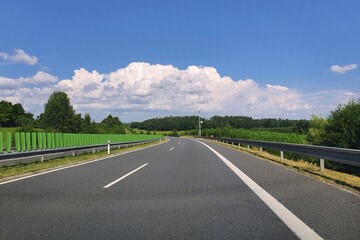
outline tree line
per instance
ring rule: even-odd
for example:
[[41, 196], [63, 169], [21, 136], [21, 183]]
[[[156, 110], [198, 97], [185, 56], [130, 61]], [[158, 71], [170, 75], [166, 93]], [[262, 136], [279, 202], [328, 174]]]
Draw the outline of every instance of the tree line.
[[[259, 119], [255, 119], [245, 116], [214, 116], [208, 119], [201, 118], [202, 123], [201, 126], [204, 129], [214, 129], [227, 127], [240, 129], [262, 129], [278, 131], [290, 132], [307, 133], [309, 126], [309, 120], [296, 120], [268, 118]], [[190, 131], [188, 130], [198, 129], [199, 123], [199, 116], [170, 116], [166, 117], [149, 119], [142, 122], [132, 122], [129, 127], [151, 131], [172, 131], [175, 129], [178, 131]]]
[[122, 134], [126, 133], [126, 126], [122, 123], [118, 117], [109, 115], [99, 123], [96, 122], [91, 118], [90, 113], [86, 113], [83, 118], [80, 113], [76, 113], [67, 94], [64, 92], [59, 91], [52, 94], [44, 106], [44, 112], [42, 113], [35, 119], [32, 113], [26, 113], [23, 107], [20, 103], [12, 104], [11, 102], [3, 101], [0, 102], [0, 127], [19, 127], [21, 131], [32, 131], [36, 128], [51, 132], [74, 133], [103, 133]]
[[[360, 99], [356, 100], [352, 99], [347, 104], [340, 104], [336, 109], [332, 110], [327, 118], [316, 115], [312, 115], [311, 121], [303, 119], [299, 120], [279, 119], [271, 118], [255, 119], [245, 116], [214, 116], [208, 119], [201, 118], [203, 133], [215, 132], [219, 135], [221, 133], [232, 133], [231, 129], [245, 129], [260, 130], [278, 132], [305, 134], [308, 145], [309, 144], [345, 148], [360, 149]], [[190, 134], [197, 135], [198, 133], [199, 116], [171, 116], [167, 117], [149, 119], [142, 122], [134, 122], [130, 124], [131, 127], [144, 130], [153, 131], [172, 131], [177, 134], [177, 131], [186, 131]], [[213, 129], [213, 131], [206, 131], [206, 129]], [[219, 136], [220, 137], [230, 137], [228, 136]], [[224, 131], [219, 130], [224, 128]]]
[[[142, 122], [132, 122], [129, 129], [122, 123], [118, 117], [109, 115], [99, 123], [95, 122], [87, 112], [83, 117], [74, 110], [69, 98], [65, 92], [54, 92], [49, 98], [47, 102], [44, 106], [44, 111], [35, 119], [32, 113], [26, 112], [20, 103], [13, 104], [6, 101], [0, 101], [0, 127], [20, 127], [22, 131], [32, 131], [35, 127], [48, 131], [70, 133], [126, 133], [126, 130], [132, 131], [131, 128], [135, 128], [148, 131], [186, 131], [197, 132], [199, 121], [199, 116], [170, 116], [166, 117], [149, 119]], [[246, 116], [214, 116], [208, 119], [201, 117], [202, 125], [202, 129], [219, 129], [224, 128], [243, 129], [262, 130], [278, 132], [287, 132], [303, 134], [307, 135], [307, 142], [311, 144], [347, 148], [360, 149], [360, 99], [356, 100], [351, 100], [346, 104], [342, 104], [332, 111], [328, 117], [324, 118], [320, 116], [313, 115], [311, 120], [294, 120], [275, 118], [254, 119]]]
[[13, 127], [29, 125], [33, 125], [34, 121], [33, 114], [32, 114], [28, 112], [26, 113], [22, 105], [19, 103], [14, 104], [14, 105], [10, 102], [4, 101], [0, 101], [0, 126], [5, 127]]

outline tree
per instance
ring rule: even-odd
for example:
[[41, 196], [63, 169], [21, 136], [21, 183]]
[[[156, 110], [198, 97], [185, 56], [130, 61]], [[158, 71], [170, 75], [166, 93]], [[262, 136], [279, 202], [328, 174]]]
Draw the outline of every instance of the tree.
[[64, 132], [78, 132], [79, 130], [80, 120], [78, 116], [76, 116], [75, 112], [69, 98], [65, 92], [59, 92], [55, 92], [49, 97], [48, 101], [45, 105], [44, 113], [41, 116], [41, 120], [43, 127], [53, 130]]
[[15, 125], [14, 120], [13, 109], [12, 102], [2, 101], [0, 103], [0, 126], [5, 127], [10, 127]]
[[97, 129], [96, 128], [96, 123], [94, 121], [93, 122], [89, 113], [86, 113], [84, 117], [85, 118], [80, 121], [82, 121], [81, 126], [81, 132], [84, 133], [98, 133]]
[[121, 121], [120, 121], [118, 117], [113, 117], [110, 113], [100, 124], [101, 132], [104, 133], [109, 133], [116, 134], [114, 133], [121, 134], [125, 134], [126, 132], [125, 128]]
[[332, 111], [328, 119], [326, 124], [323, 142], [328, 146], [340, 147], [345, 148], [360, 149], [360, 99], [356, 100], [350, 100], [346, 105], [339, 105], [336, 109]]
[[327, 123], [326, 119], [322, 118], [321, 116], [313, 115], [312, 114], [312, 118], [309, 123], [309, 129], [307, 137], [307, 141], [312, 144], [317, 145], [324, 145], [324, 140], [323, 142], [325, 131], [325, 126]]
[[25, 113], [23, 106], [19, 103], [14, 104], [13, 106], [11, 102], [4, 101], [0, 101], [0, 126], [7, 127], [28, 127], [32, 128], [34, 122], [33, 115], [34, 114], [29, 113]]
[[304, 134], [308, 133], [310, 125], [310, 122], [308, 120], [303, 119], [299, 120], [295, 125], [294, 128], [294, 132], [302, 134]]

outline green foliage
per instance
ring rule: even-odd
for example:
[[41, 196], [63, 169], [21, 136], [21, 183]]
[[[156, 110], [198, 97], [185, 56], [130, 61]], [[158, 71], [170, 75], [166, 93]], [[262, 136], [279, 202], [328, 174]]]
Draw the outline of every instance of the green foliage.
[[277, 132], [263, 131], [243, 129], [236, 129], [228, 127], [223, 128], [211, 129], [203, 129], [202, 131], [203, 135], [207, 136], [231, 138], [246, 139], [257, 140], [268, 141], [281, 142], [301, 144], [305, 144], [307, 143], [306, 139], [306, 135], [302, 134], [290, 133], [281, 133]]
[[310, 125], [309, 131], [307, 137], [308, 142], [315, 145], [321, 145], [344, 148], [360, 149], [360, 98], [358, 101], [350, 100], [347, 104], [343, 105], [339, 105], [335, 110], [331, 111], [330, 116], [326, 119], [313, 115], [311, 120]]
[[76, 115], [72, 105], [70, 104], [70, 100], [65, 92], [54, 92], [49, 98], [47, 104], [46, 102], [44, 112], [41, 116], [41, 122], [44, 128], [51, 130], [56, 131], [67, 133], [72, 132], [78, 132], [79, 116]]
[[98, 133], [98, 128], [97, 130], [96, 122], [92, 120], [90, 114], [88, 113], [87, 112], [82, 120], [81, 118], [81, 133]]
[[24, 109], [20, 103], [16, 103], [13, 106], [11, 102], [4, 101], [0, 101], [0, 126], [5, 127], [12, 127], [23, 126], [28, 128], [32, 128], [34, 123], [33, 114], [29, 113], [26, 113]]
[[[202, 122], [203, 120], [202, 128], [222, 128], [227, 127], [249, 129], [256, 128], [260, 128], [271, 129], [274, 131], [278, 131], [293, 132], [295, 127], [298, 133], [303, 133], [307, 132], [308, 120], [299, 120], [277, 119], [270, 118], [260, 119], [254, 119], [250, 117], [240, 116], [214, 116], [209, 119], [200, 118]], [[149, 119], [145, 121], [141, 122], [134, 122], [130, 124], [131, 127], [141, 129], [152, 131], [171, 131], [174, 129], [181, 131], [187, 131], [199, 128], [198, 127], [199, 121], [199, 116], [184, 116], [178, 117], [168, 116], [170, 117], [157, 118]]]
[[99, 132], [102, 133], [111, 133], [124, 134], [126, 133], [126, 129], [125, 127], [119, 119], [118, 117], [113, 117], [110, 113], [99, 125]]
[[175, 137], [179, 137], [179, 135], [176, 129], [174, 129], [171, 136]]
[[302, 134], [307, 134], [309, 130], [310, 126], [310, 121], [302, 119], [298, 121], [295, 125], [293, 129], [294, 132]]
[[323, 145], [324, 143], [323, 138], [324, 140], [325, 129], [326, 123], [327, 125], [327, 120], [321, 117], [322, 116], [312, 115], [312, 118], [309, 125], [309, 128], [307, 136], [307, 140], [310, 144], [317, 145]]
[[13, 108], [11, 103], [6, 101], [1, 101], [0, 104], [0, 126], [7, 127], [14, 126], [14, 119], [13, 112]]
[[327, 120], [327, 124], [325, 126], [324, 136], [322, 141], [325, 145], [330, 146], [345, 148], [360, 149], [360, 98], [358, 101], [350, 100], [347, 104], [343, 105], [339, 105], [335, 110], [333, 110]]

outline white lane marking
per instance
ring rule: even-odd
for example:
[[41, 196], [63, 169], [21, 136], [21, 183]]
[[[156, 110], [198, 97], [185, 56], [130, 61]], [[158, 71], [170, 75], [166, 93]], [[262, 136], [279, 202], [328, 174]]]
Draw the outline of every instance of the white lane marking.
[[119, 178], [103, 187], [104, 188], [108, 188], [122, 180], [132, 174], [139, 170], [149, 164], [147, 163], [130, 172]]
[[87, 164], [92, 163], [99, 161], [108, 160], [106, 159], [114, 158], [119, 156], [124, 155], [135, 152], [158, 146], [162, 144], [167, 143], [169, 140], [163, 142], [158, 145], [154, 145], [143, 148], [137, 149], [130, 151], [118, 154], [108, 157], [97, 159], [76, 164], [64, 167], [62, 167], [47, 171], [30, 175], [2, 182], [0, 182], [0, 185], [3, 185], [14, 182], [30, 178], [46, 174], [63, 170]]
[[168, 150], [171, 151], [175, 148], [173, 147]]
[[208, 148], [228, 166], [248, 187], [269, 207], [289, 228], [292, 231], [301, 239], [323, 239], [318, 234], [303, 222], [295, 215], [283, 205], [261, 187], [243, 172], [239, 169], [227, 159], [215, 150], [206, 144], [202, 142], [194, 140], [204, 145]]

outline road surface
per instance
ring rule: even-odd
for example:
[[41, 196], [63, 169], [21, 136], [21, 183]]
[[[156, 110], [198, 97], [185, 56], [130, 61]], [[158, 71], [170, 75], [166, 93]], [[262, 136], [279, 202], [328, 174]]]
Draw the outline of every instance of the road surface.
[[209, 142], [202, 143], [191, 139], [171, 138], [169, 142], [142, 150], [22, 179], [15, 181], [0, 183], [0, 239], [299, 239], [360, 239], [360, 200], [358, 196], [270, 162]]

